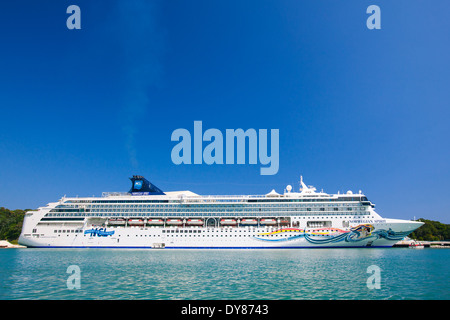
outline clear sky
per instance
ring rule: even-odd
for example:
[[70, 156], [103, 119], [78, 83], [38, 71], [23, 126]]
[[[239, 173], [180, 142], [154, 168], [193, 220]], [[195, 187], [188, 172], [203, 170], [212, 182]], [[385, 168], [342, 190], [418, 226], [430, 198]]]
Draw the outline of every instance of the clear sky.
[[[274, 189], [281, 194], [288, 183], [298, 190], [300, 174], [306, 183], [330, 193], [362, 190], [377, 206], [377, 211], [384, 217], [411, 219], [420, 217], [450, 223], [449, 198], [450, 78], [450, 2], [446, 0], [422, 1], [330, 1], [320, 0], [236, 1], [112, 1], [58, 0], [22, 1], [0, 1], [0, 153], [0, 205], [12, 209], [38, 208], [63, 196], [99, 196], [104, 191], [128, 191], [131, 185], [128, 178], [134, 174], [143, 175], [164, 191], [189, 190], [201, 194], [265, 194]], [[260, 165], [175, 165], [171, 159], [171, 133], [178, 128], [192, 130], [195, 120], [202, 121], [204, 129], [279, 129], [279, 172], [275, 175], [260, 175]], [[381, 30], [368, 30], [366, 8], [373, 3], [381, 8]], [[81, 10], [81, 30], [69, 30], [66, 25], [68, 5], [77, 4]]]

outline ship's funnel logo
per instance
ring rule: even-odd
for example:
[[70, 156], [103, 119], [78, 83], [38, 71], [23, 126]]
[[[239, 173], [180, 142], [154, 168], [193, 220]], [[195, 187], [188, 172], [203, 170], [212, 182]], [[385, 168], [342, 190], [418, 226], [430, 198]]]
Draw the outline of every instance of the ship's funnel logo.
[[144, 183], [140, 180], [136, 180], [138, 181], [135, 181], [134, 185], [134, 189], [140, 190], [142, 188], [143, 184]]

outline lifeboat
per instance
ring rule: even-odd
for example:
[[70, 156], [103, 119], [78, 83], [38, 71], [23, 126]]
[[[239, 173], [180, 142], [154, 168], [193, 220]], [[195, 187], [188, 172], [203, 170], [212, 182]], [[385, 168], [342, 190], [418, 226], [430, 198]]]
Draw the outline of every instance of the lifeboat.
[[276, 225], [277, 223], [275, 219], [261, 219], [260, 222], [260, 224], [269, 225]]
[[147, 224], [148, 225], [163, 225], [164, 223], [165, 222], [161, 219], [148, 219]]
[[128, 225], [131, 226], [143, 226], [145, 222], [144, 221], [143, 219], [129, 219], [128, 221]]
[[167, 225], [181, 225], [183, 224], [182, 220], [178, 219], [168, 219], [166, 222]]
[[121, 218], [117, 219], [110, 219], [108, 220], [108, 224], [114, 226], [120, 225], [121, 226], [125, 225], [125, 219], [120, 219]]
[[256, 219], [242, 219], [240, 223], [242, 224], [240, 225], [257, 225], [257, 223], [258, 223]]
[[188, 219], [186, 223], [187, 225], [191, 225], [202, 226], [204, 223], [202, 219]]
[[237, 224], [237, 221], [234, 219], [221, 219], [220, 222], [221, 225], [224, 225], [233, 226]]

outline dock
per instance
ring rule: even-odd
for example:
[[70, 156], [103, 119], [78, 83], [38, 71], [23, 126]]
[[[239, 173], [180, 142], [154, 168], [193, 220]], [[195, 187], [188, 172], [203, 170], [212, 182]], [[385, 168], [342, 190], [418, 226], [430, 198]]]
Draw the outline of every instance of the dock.
[[450, 241], [422, 241], [410, 239], [409, 238], [400, 241], [396, 243], [393, 247], [409, 247], [414, 244], [417, 244], [422, 245], [427, 248], [450, 248]]
[[450, 248], [450, 241], [427, 241], [429, 242], [424, 242], [424, 244], [426, 247], [437, 248]]

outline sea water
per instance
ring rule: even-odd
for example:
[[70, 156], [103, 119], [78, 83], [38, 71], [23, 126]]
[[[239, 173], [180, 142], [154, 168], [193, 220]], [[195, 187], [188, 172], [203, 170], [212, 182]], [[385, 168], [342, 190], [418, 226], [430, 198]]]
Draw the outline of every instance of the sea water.
[[[238, 249], [204, 250], [184, 249], [147, 249], [143, 250], [123, 249], [28, 249], [0, 249], [0, 299], [60, 299], [69, 300], [98, 299], [205, 300], [244, 300], [267, 299], [271, 300], [322, 299], [394, 299], [416, 299], [425, 300], [450, 298], [450, 249], [372, 248], [350, 249], [268, 249], [252, 250]], [[378, 287], [373, 285], [378, 280]]]

